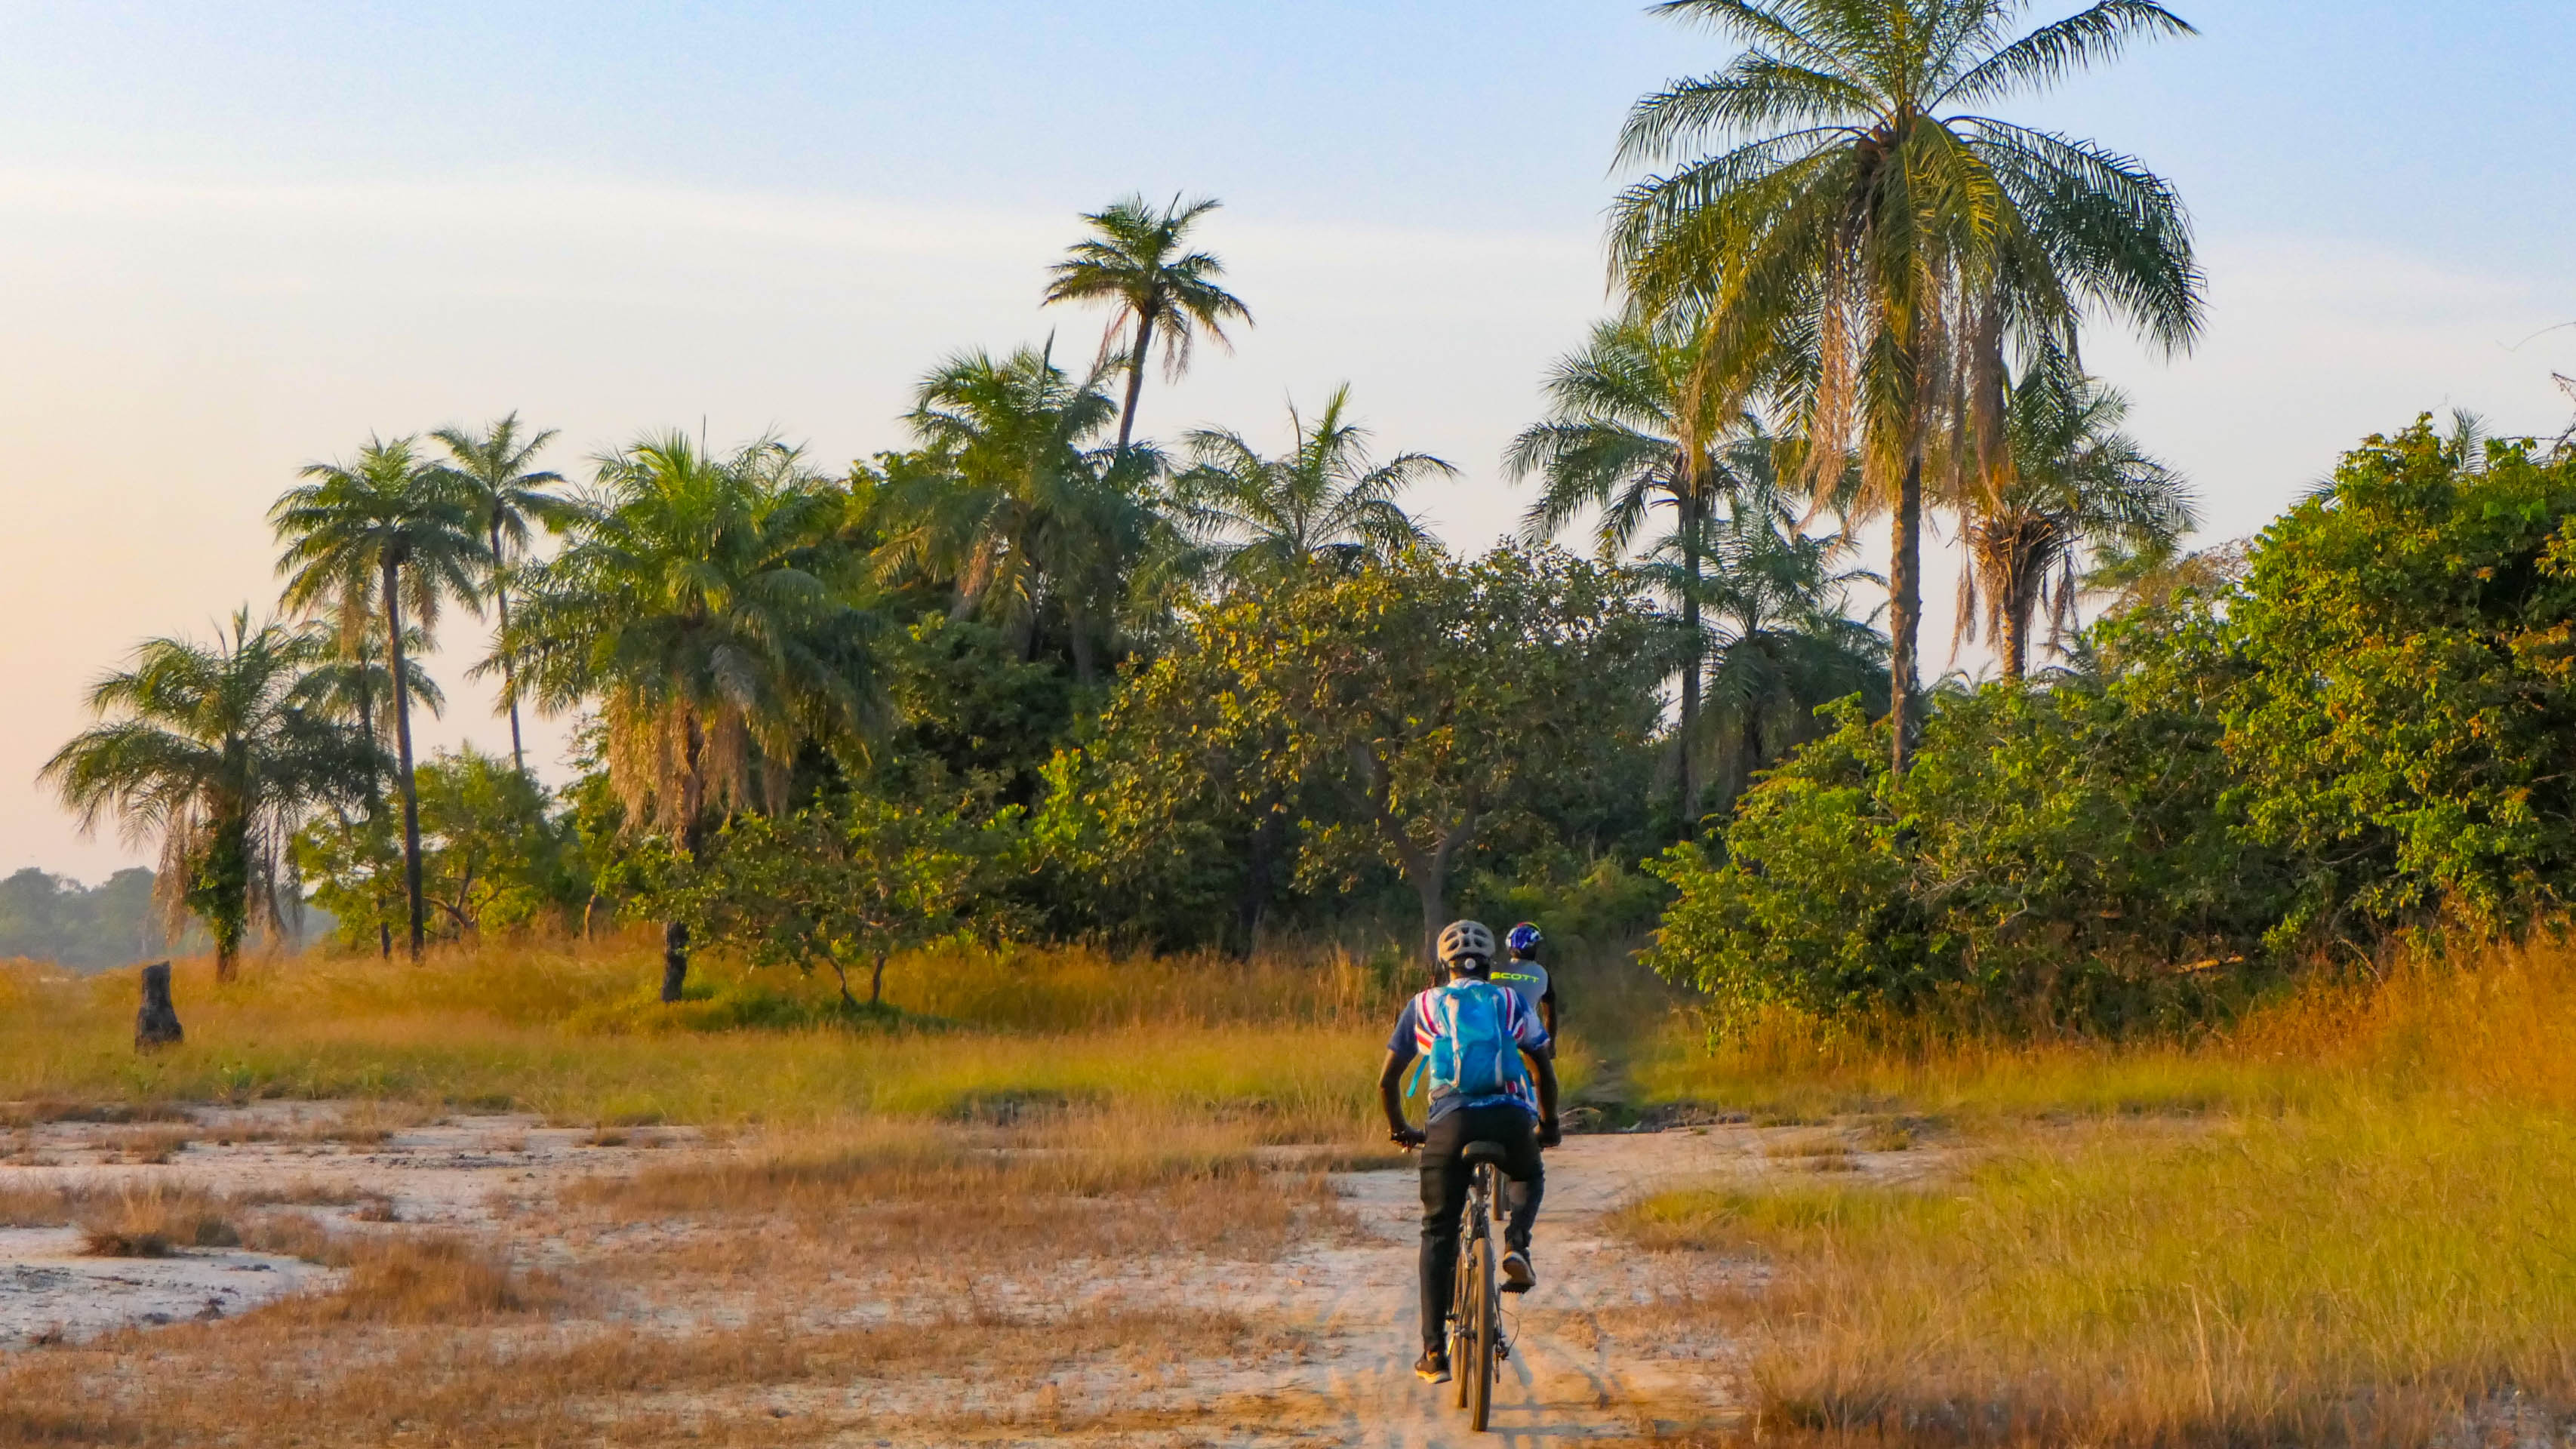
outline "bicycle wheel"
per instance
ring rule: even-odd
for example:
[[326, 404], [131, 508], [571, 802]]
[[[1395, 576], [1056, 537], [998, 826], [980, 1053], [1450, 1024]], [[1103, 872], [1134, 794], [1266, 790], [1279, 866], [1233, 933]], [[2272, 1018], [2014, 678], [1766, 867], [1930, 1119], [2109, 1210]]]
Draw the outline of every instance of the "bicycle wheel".
[[1470, 1359], [1474, 1351], [1473, 1322], [1475, 1246], [1479, 1236], [1472, 1196], [1462, 1226], [1459, 1251], [1453, 1274], [1453, 1291], [1448, 1331], [1456, 1406], [1463, 1409], [1469, 1404]]
[[1496, 1263], [1492, 1230], [1492, 1206], [1498, 1203], [1499, 1172], [1489, 1164], [1479, 1168], [1479, 1196], [1486, 1205], [1476, 1239], [1473, 1275], [1476, 1281], [1470, 1311], [1472, 1315], [1468, 1351], [1473, 1366], [1457, 1365], [1469, 1393], [1467, 1405], [1473, 1432], [1487, 1430], [1500, 1329], [1498, 1309]]

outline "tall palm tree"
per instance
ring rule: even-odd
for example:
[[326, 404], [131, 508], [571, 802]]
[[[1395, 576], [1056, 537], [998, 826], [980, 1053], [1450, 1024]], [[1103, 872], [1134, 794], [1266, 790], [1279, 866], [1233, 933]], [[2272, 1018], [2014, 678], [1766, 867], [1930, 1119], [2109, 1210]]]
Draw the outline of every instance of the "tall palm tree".
[[[1849, 615], [1847, 587], [1877, 577], [1845, 563], [1854, 546], [1848, 535], [1806, 534], [1762, 457], [1739, 446], [1735, 487], [1726, 516], [1702, 525], [1705, 537], [1697, 553], [1710, 565], [1696, 582], [1704, 600], [1707, 709], [1705, 729], [1685, 747], [1712, 750], [1717, 811], [1724, 811], [1752, 777], [1819, 732], [1815, 711], [1823, 704], [1858, 694], [1873, 712], [1884, 710], [1886, 641], [1869, 622]], [[1669, 591], [1682, 588], [1680, 538], [1670, 534], [1649, 557], [1646, 570]]]
[[1114, 411], [1099, 368], [1079, 380], [1054, 365], [1046, 349], [1023, 348], [1000, 362], [980, 350], [954, 356], [922, 379], [908, 424], [941, 466], [907, 471], [879, 500], [877, 562], [881, 574], [939, 577], [954, 580], [953, 618], [980, 613], [999, 622], [1025, 650], [1033, 642], [1040, 616], [1051, 607], [1063, 610], [1077, 676], [1088, 683], [1096, 674], [1095, 647], [1116, 601], [1126, 565], [1144, 548], [1153, 523], [1142, 489], [1162, 463], [1153, 449], [1091, 445]]
[[141, 644], [130, 668], [103, 677], [88, 694], [89, 709], [105, 721], [75, 736], [41, 769], [87, 833], [108, 813], [117, 815], [130, 842], [161, 835], [158, 891], [175, 933], [185, 912], [205, 920], [215, 942], [218, 980], [231, 981], [248, 927], [257, 919], [272, 929], [280, 924], [280, 887], [288, 885], [286, 849], [305, 811], [319, 802], [355, 797], [378, 766], [374, 743], [309, 706], [309, 672], [329, 658], [329, 641], [273, 620], [253, 627], [245, 607], [209, 643], [160, 637]]
[[[473, 504], [448, 471], [419, 456], [410, 437], [389, 440], [372, 438], [352, 461], [308, 464], [299, 475], [313, 481], [283, 494], [269, 514], [277, 538], [288, 545], [277, 570], [288, 577], [284, 603], [311, 612], [336, 607], [346, 622], [354, 591], [373, 573], [392, 678], [408, 678], [405, 602], [423, 632], [433, 631], [443, 599], [479, 608], [479, 587], [489, 565]], [[425, 933], [417, 800], [407, 691], [395, 691], [391, 698], [397, 748], [396, 776], [402, 808], [409, 953], [418, 958]]]
[[1862, 458], [1862, 505], [1892, 514], [1891, 681], [1895, 769], [1908, 758], [1917, 670], [1925, 455], [1944, 431], [1968, 439], [1948, 452], [1961, 464], [1999, 449], [2006, 348], [2075, 354], [2078, 319], [2088, 305], [2123, 318], [2168, 351], [2189, 347], [2201, 323], [2202, 285], [2182, 207], [2168, 186], [2127, 155], [1983, 113], [1991, 103], [2049, 86], [2141, 37], [2192, 32], [2154, 0], [2102, 0], [2072, 17], [2015, 36], [2025, 0], [1666, 0], [1655, 12], [1716, 29], [1747, 48], [1723, 69], [1640, 99], [1622, 129], [1622, 162], [1683, 163], [1630, 186], [1615, 207], [1612, 253], [1623, 283], [1650, 311], [1685, 303], [1738, 339], [1795, 331], [1813, 354], [1793, 390], [1822, 460], [1848, 446]]
[[[1523, 516], [1523, 533], [1532, 543], [1551, 539], [1588, 510], [1595, 510], [1595, 540], [1606, 557], [1624, 557], [1639, 548], [1642, 534], [1650, 551], [1669, 543], [1670, 565], [1659, 575], [1681, 618], [1678, 794], [1686, 830], [1696, 830], [1699, 793], [1692, 753], [1700, 733], [1706, 631], [1702, 623], [1705, 554], [1710, 525], [1738, 489], [1744, 465], [1766, 463], [1772, 444], [1743, 402], [1744, 387], [1724, 385], [1725, 369], [1712, 366], [1704, 330], [1679, 320], [1661, 325], [1632, 315], [1597, 324], [1585, 348], [1554, 363], [1546, 382], [1549, 416], [1519, 433], [1505, 454], [1507, 476], [1540, 479], [1540, 495]], [[1656, 514], [1669, 513], [1667, 532], [1652, 531]]]
[[1961, 574], [1958, 639], [1973, 639], [1981, 623], [1996, 644], [2005, 678], [2017, 680], [2026, 676], [2033, 620], [2046, 609], [2055, 635], [2071, 624], [2083, 590], [2080, 575], [2089, 554], [2110, 547], [2125, 556], [2169, 554], [2198, 523], [2192, 492], [2183, 478], [2121, 430], [2129, 406], [2124, 394], [2046, 358], [2034, 360], [2012, 387], [2005, 405], [2005, 446], [1967, 501], [1964, 535], [1970, 567]]
[[1368, 452], [1369, 430], [1348, 418], [1349, 385], [1341, 385], [1311, 422], [1290, 405], [1292, 448], [1279, 458], [1266, 457], [1238, 433], [1228, 430], [1196, 430], [1185, 439], [1194, 464], [1174, 479], [1174, 511], [1184, 527], [1213, 551], [1220, 567], [1238, 580], [1279, 574], [1318, 561], [1348, 564], [1391, 555], [1427, 539], [1422, 529], [1394, 500], [1427, 476], [1456, 477], [1454, 466], [1428, 454], [1408, 451], [1379, 462]]
[[[704, 849], [712, 816], [737, 809], [785, 806], [796, 752], [807, 742], [838, 743], [874, 726], [881, 703], [868, 655], [867, 615], [844, 599], [845, 561], [835, 536], [844, 516], [840, 496], [806, 470], [795, 450], [764, 440], [722, 458], [705, 455], [681, 432], [644, 438], [599, 460], [594, 485], [556, 511], [570, 539], [557, 557], [524, 568], [520, 609], [487, 670], [509, 661], [541, 710], [553, 712], [593, 702], [605, 729], [608, 771], [631, 829], [659, 831], [692, 858]], [[688, 966], [688, 927], [667, 921], [662, 1000], [680, 1000]]]
[[[492, 424], [478, 435], [457, 427], [441, 428], [430, 435], [450, 453], [449, 469], [471, 497], [482, 525], [489, 556], [487, 587], [496, 607], [498, 629], [505, 634], [509, 624], [509, 576], [515, 561], [526, 553], [532, 519], [541, 521], [556, 500], [551, 490], [565, 481], [560, 473], [532, 468], [533, 457], [559, 434], [548, 428], [522, 437], [515, 410]], [[513, 765], [523, 775], [526, 771], [516, 680], [503, 654], [504, 698], [510, 723]]]
[[1185, 249], [1190, 229], [1222, 203], [1210, 198], [1174, 202], [1158, 211], [1139, 194], [1119, 200], [1100, 212], [1084, 214], [1094, 233], [1069, 248], [1065, 259], [1051, 268], [1045, 303], [1107, 301], [1117, 309], [1104, 336], [1102, 358], [1123, 355], [1127, 378], [1116, 443], [1123, 450], [1131, 441], [1144, 369], [1157, 331], [1162, 334], [1166, 380], [1177, 382], [1186, 369], [1200, 329], [1221, 346], [1231, 347], [1223, 329], [1228, 321], [1252, 322], [1247, 306], [1217, 283], [1225, 269], [1214, 253]]
[[[380, 631], [382, 620], [370, 616], [360, 619], [354, 636], [331, 622], [307, 624], [308, 643], [321, 658], [306, 673], [300, 697], [308, 709], [348, 726], [375, 748], [379, 760], [389, 767], [394, 755], [389, 716], [379, 716], [376, 703], [391, 698], [392, 677]], [[428, 633], [413, 625], [404, 641], [405, 687], [410, 703], [436, 717], [443, 713], [445, 697], [420, 660], [432, 645]], [[364, 835], [371, 842], [382, 842], [383, 779], [389, 768], [376, 768], [366, 774], [358, 800], [333, 804], [347, 829], [346, 810], [350, 805], [362, 809], [366, 824]], [[389, 959], [392, 951], [392, 915], [386, 910], [385, 880], [399, 865], [398, 860], [383, 860], [377, 867], [374, 907], [380, 955]]]

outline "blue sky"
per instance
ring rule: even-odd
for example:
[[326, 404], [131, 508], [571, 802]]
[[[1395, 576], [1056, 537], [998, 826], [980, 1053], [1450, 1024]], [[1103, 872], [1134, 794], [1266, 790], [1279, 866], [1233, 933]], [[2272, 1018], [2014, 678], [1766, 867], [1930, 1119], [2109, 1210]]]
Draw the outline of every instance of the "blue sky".
[[[1480, 546], [1519, 509], [1493, 460], [1535, 409], [1538, 372], [1602, 305], [1599, 232], [1616, 124], [1639, 91], [1723, 61], [1722, 44], [1622, 3], [678, 5], [235, 4], [0, 5], [0, 476], [14, 522], [0, 605], [48, 626], [0, 642], [15, 708], [0, 723], [0, 870], [31, 861], [93, 877], [134, 855], [111, 837], [84, 843], [30, 781], [44, 754], [79, 726], [78, 689], [136, 640], [274, 596], [262, 510], [300, 463], [394, 433], [516, 409], [565, 430], [561, 466], [646, 426], [704, 423], [720, 441], [776, 428], [833, 461], [899, 443], [909, 382], [947, 350], [1042, 339], [1087, 357], [1100, 319], [1035, 308], [1042, 270], [1083, 210], [1130, 189], [1224, 197], [1209, 233], [1260, 322], [1178, 388], [1148, 390], [1148, 430], [1217, 422], [1273, 436], [1288, 397], [1311, 403], [1345, 378], [1385, 445], [1440, 452], [1466, 476], [1419, 499], [1455, 541]], [[2575, 369], [2576, 314], [2563, 153], [2576, 71], [2576, 21], [2561, 4], [2176, 3], [2203, 35], [2159, 44], [2011, 113], [2134, 152], [2176, 183], [2194, 213], [2211, 282], [2210, 333], [2197, 354], [2167, 364], [2103, 335], [2092, 360], [2136, 395], [2135, 429], [2196, 478], [2216, 538], [2253, 530], [2362, 432], [2461, 404], [2511, 429], [2558, 429], [2569, 410], [2547, 374]], [[458, 620], [439, 666], [457, 700], [432, 741], [505, 739], [461, 674], [477, 637]]]

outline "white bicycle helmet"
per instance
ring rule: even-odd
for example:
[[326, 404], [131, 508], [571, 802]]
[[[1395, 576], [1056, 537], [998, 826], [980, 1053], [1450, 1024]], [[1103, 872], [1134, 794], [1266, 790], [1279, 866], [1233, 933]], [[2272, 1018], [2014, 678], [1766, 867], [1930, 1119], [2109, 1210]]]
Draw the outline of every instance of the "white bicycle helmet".
[[1442, 930], [1437, 941], [1437, 954], [1442, 965], [1453, 965], [1463, 958], [1473, 958], [1490, 964], [1495, 955], [1496, 943], [1492, 932], [1482, 923], [1474, 920], [1462, 919], [1451, 923]]

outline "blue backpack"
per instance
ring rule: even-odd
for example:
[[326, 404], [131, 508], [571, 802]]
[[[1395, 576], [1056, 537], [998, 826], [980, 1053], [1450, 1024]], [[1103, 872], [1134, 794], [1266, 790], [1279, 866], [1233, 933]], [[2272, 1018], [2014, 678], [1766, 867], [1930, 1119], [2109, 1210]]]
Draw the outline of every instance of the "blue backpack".
[[1426, 1070], [1433, 1098], [1456, 1094], [1470, 1099], [1503, 1096], [1525, 1076], [1518, 1043], [1510, 1027], [1511, 992], [1485, 981], [1468, 980], [1446, 984], [1425, 994], [1425, 1006], [1434, 1013], [1434, 1039]]

